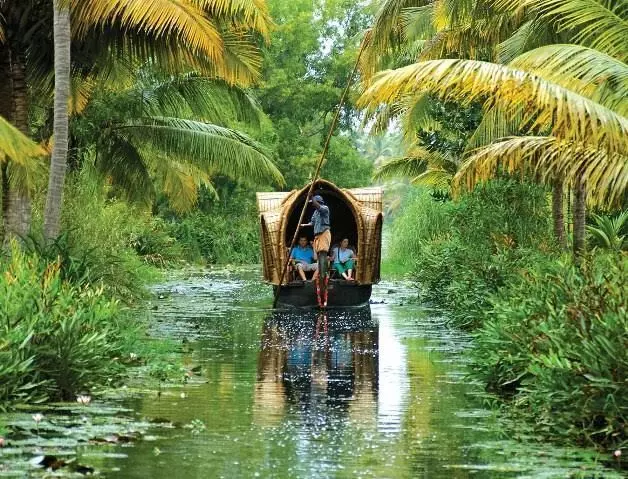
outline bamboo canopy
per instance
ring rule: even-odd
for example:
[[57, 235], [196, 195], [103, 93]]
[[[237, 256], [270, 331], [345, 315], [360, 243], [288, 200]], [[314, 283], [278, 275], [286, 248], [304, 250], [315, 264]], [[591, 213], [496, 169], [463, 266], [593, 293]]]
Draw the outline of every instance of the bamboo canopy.
[[[356, 274], [356, 283], [367, 285], [379, 282], [380, 276], [381, 246], [383, 217], [382, 210], [382, 189], [378, 187], [351, 189], [341, 189], [329, 181], [317, 180], [316, 185], [326, 199], [333, 197], [336, 202], [341, 201], [346, 207], [342, 211], [349, 211], [352, 218], [341, 218], [352, 224], [355, 223], [356, 255], [358, 259]], [[302, 205], [310, 187], [288, 192], [257, 192], [257, 199], [260, 216], [260, 229], [264, 279], [271, 284], [279, 285], [282, 267], [287, 260], [289, 243], [286, 239], [294, 233], [294, 216], [299, 214], [298, 204]], [[341, 240], [335, 235], [334, 228], [334, 208], [331, 204], [332, 228], [332, 244]]]

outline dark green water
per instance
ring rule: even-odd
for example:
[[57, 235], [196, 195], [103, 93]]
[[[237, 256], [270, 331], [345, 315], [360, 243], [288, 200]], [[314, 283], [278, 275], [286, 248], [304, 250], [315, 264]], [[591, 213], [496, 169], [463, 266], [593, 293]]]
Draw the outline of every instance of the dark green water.
[[[447, 328], [443, 317], [408, 302], [416, 293], [403, 285], [384, 284], [375, 290], [373, 300], [385, 302], [360, 312], [331, 312], [325, 316], [314, 313], [270, 311], [269, 289], [259, 285], [256, 274], [243, 272], [233, 275], [220, 271], [179, 277], [157, 288], [151, 335], [181, 341], [184, 362], [198, 373], [188, 385], [166, 388], [158, 395], [156, 391], [123, 394], [120, 405], [129, 409], [115, 415], [133, 418], [138, 439], [123, 445], [75, 445], [80, 463], [93, 464], [105, 477], [172, 479], [176, 478], [263, 477], [292, 478], [395, 478], [620, 477], [597, 463], [595, 454], [589, 451], [556, 448], [516, 433], [506, 437], [490, 411], [482, 408], [479, 387], [467, 381], [465, 355], [470, 338]], [[156, 420], [166, 424], [156, 428], [149, 423]]]

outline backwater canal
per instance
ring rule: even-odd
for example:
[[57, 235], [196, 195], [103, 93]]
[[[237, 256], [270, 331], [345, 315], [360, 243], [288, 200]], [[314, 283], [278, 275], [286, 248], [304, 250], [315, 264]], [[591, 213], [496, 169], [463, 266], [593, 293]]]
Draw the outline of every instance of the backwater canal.
[[[504, 432], [504, 423], [482, 405], [482, 388], [468, 380], [466, 353], [470, 345], [470, 337], [447, 326], [445, 318], [413, 302], [417, 292], [405, 283], [383, 283], [374, 290], [372, 306], [361, 312], [272, 312], [270, 290], [259, 283], [257, 271], [214, 270], [210, 272], [182, 273], [155, 288], [150, 337], [174, 339], [179, 345], [183, 362], [196, 374], [187, 384], [148, 391], [131, 387], [118, 398], [108, 399], [119, 408], [111, 417], [129, 419], [125, 427], [138, 433], [127, 443], [99, 444], [76, 442], [77, 462], [94, 465], [103, 477], [171, 479], [190, 478], [509, 478], [620, 477], [596, 462], [595, 451], [564, 449], [535, 440], [516, 428]], [[8, 457], [0, 452], [0, 462], [9, 476]], [[64, 414], [78, 416], [73, 410]]]

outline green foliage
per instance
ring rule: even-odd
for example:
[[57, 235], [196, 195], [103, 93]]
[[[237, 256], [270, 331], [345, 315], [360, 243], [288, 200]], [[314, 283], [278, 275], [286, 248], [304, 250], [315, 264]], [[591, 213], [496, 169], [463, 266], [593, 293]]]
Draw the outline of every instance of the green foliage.
[[[162, 246], [170, 246], [156, 252], [140, 245], [143, 238], [151, 237], [151, 241], [160, 241], [156, 238], [164, 233], [159, 230], [159, 223], [154, 221], [149, 212], [131, 206], [125, 201], [107, 197], [107, 189], [102, 186], [91, 168], [85, 167], [82, 171], [69, 178], [63, 215], [64, 236], [50, 247], [38, 247], [36, 252], [52, 262], [59, 256], [64, 267], [63, 272], [69, 280], [87, 282], [95, 286], [103, 286], [107, 294], [128, 302], [143, 294], [145, 282], [155, 278], [155, 272], [149, 265], [152, 261], [150, 255], [160, 254], [162, 258], [170, 259], [176, 255], [176, 247], [165, 240], [161, 241]], [[76, 273], [70, 274], [69, 267], [78, 269]], [[147, 261], [143, 261], [139, 255], [145, 254]]]
[[628, 373], [628, 358], [625, 353], [628, 336], [627, 283], [628, 257], [620, 254], [603, 254], [591, 258], [579, 267], [570, 262], [550, 261], [541, 262], [512, 286], [496, 295], [491, 301], [492, 306], [482, 327], [476, 332], [475, 374], [496, 391], [513, 394], [518, 411], [531, 417], [541, 430], [560, 436], [573, 436], [580, 440], [619, 445], [628, 439], [628, 397], [625, 380]]
[[589, 244], [593, 247], [610, 250], [616, 252], [628, 250], [628, 211], [623, 211], [615, 217], [607, 216], [593, 215], [593, 224], [587, 226], [587, 231], [589, 234]]
[[192, 261], [199, 261], [214, 264], [259, 264], [259, 235], [256, 210], [251, 197], [246, 197], [241, 193], [231, 197], [231, 201], [220, 201], [193, 213], [184, 216], [171, 223], [171, 233], [184, 250], [187, 258]]
[[[264, 53], [265, 63], [263, 84], [256, 92], [263, 110], [272, 122], [273, 131], [265, 140], [274, 153], [274, 160], [284, 174], [287, 185], [290, 189], [304, 186], [318, 161], [336, 108], [356, 58], [360, 32], [367, 27], [368, 18], [362, 5], [346, 0], [336, 0], [320, 3], [303, 0], [279, 0], [270, 3], [271, 13], [278, 26], [272, 33], [271, 43]], [[351, 135], [358, 123], [358, 115], [350, 100], [343, 109], [337, 134], [332, 139], [326, 165], [322, 173], [324, 177], [344, 187], [362, 186], [370, 182], [371, 170], [370, 163], [357, 152], [357, 140]]]
[[60, 262], [47, 263], [32, 255], [24, 254], [14, 245], [8, 258], [2, 260], [0, 264], [4, 273], [0, 277], [0, 355], [2, 359], [0, 369], [0, 405], [10, 401], [35, 401], [45, 399], [57, 399], [72, 400], [77, 393], [88, 391], [95, 386], [105, 384], [119, 369], [113, 358], [119, 354], [122, 334], [118, 317], [119, 310], [116, 303], [106, 298], [102, 288], [96, 289], [85, 286], [76, 286], [62, 279]]
[[497, 180], [486, 183], [456, 202], [438, 202], [427, 194], [419, 195], [400, 216], [393, 227], [392, 258], [396, 261], [414, 262], [414, 276], [419, 284], [422, 299], [450, 311], [453, 320], [460, 326], [469, 327], [476, 326], [483, 310], [487, 307], [489, 296], [507, 283], [521, 269], [526, 267], [539, 249], [546, 250], [551, 243], [550, 216], [544, 188], [511, 180]]
[[420, 255], [422, 254], [423, 246], [432, 241], [447, 234], [452, 225], [450, 215], [452, 204], [435, 201], [425, 188], [415, 188], [409, 192], [405, 200], [405, 205], [398, 217], [393, 224], [390, 234], [392, 240], [387, 250], [386, 260], [394, 264], [403, 265], [407, 271], [413, 268]]

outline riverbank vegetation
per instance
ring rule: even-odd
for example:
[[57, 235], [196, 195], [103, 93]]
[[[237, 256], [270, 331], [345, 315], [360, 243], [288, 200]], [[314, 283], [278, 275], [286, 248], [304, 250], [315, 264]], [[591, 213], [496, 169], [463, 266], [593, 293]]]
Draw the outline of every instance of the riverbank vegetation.
[[407, 138], [406, 154], [380, 165], [377, 178], [403, 177], [418, 187], [393, 225], [391, 261], [406, 262], [423, 300], [449, 312], [454, 325], [471, 330], [476, 338], [473, 373], [517, 415], [525, 418], [548, 437], [622, 449], [628, 440], [627, 325], [626, 187], [628, 158], [626, 106], [627, 9], [616, 3], [592, 0], [588, 2], [522, 0], [518, 1], [408, 2], [384, 1], [366, 41], [361, 102], [377, 128], [397, 121]]

